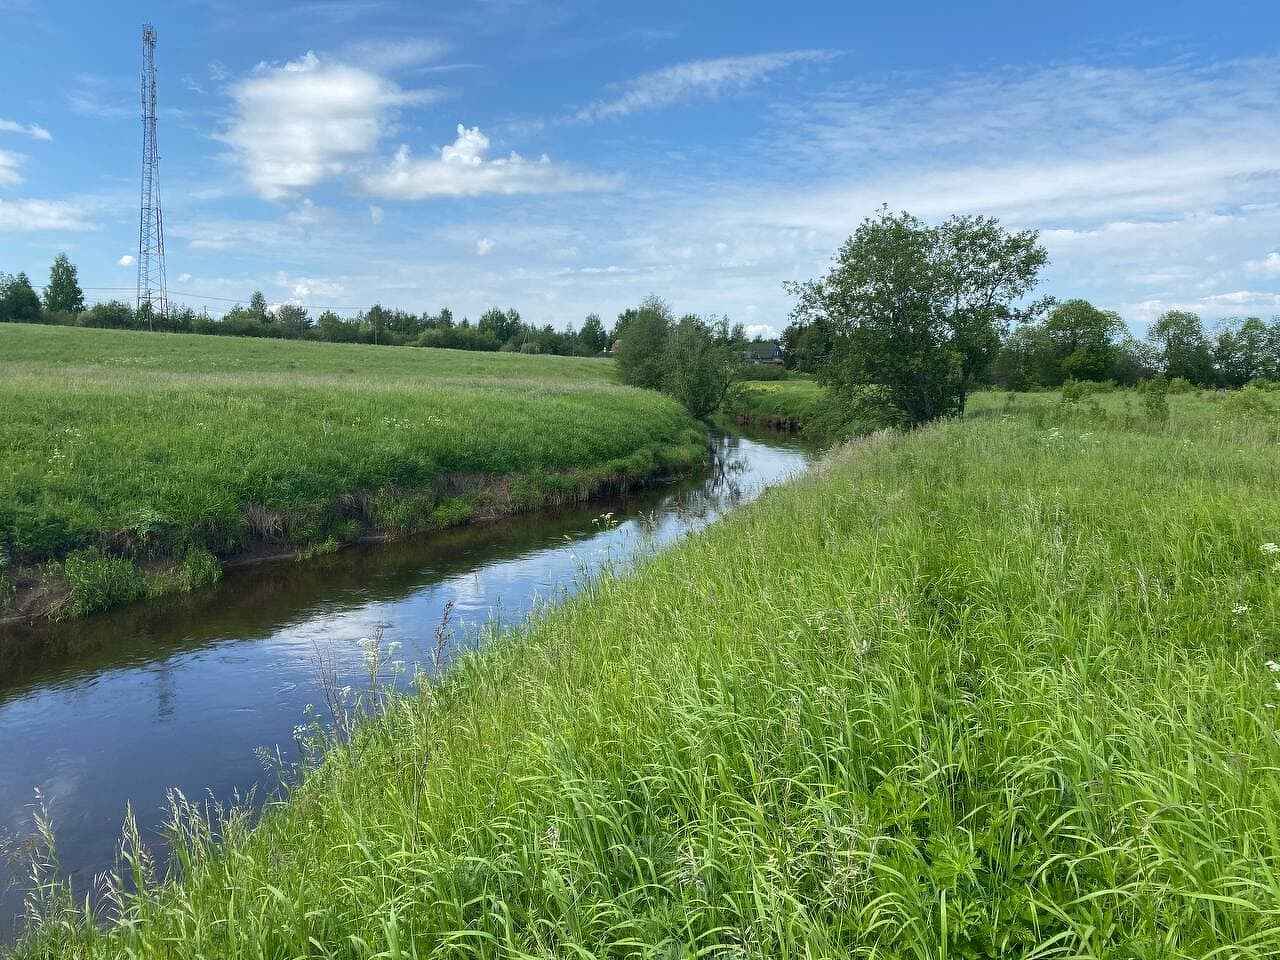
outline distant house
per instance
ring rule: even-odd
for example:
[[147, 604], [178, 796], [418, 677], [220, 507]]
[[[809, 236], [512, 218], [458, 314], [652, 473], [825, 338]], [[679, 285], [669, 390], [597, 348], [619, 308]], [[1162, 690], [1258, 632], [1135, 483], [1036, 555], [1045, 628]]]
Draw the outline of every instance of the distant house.
[[782, 348], [777, 340], [760, 340], [749, 343], [743, 353], [744, 358], [748, 363], [763, 364], [783, 364]]

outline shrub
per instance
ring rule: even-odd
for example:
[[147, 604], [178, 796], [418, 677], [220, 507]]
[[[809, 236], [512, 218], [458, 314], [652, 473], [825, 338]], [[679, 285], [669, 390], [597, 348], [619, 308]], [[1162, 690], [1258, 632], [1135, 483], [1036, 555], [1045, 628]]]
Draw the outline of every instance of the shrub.
[[146, 584], [144, 576], [131, 561], [126, 558], [112, 556], [95, 547], [74, 552], [67, 557], [63, 565], [63, 575], [67, 581], [70, 589], [66, 612], [73, 616], [83, 616], [126, 604], [142, 597], [146, 592]]
[[1169, 390], [1169, 381], [1162, 377], [1158, 377], [1138, 383], [1138, 391], [1142, 399], [1144, 413], [1148, 420], [1153, 423], [1163, 425], [1169, 420], [1169, 406], [1167, 397]]
[[1273, 398], [1270, 392], [1257, 385], [1251, 384], [1243, 388], [1229, 393], [1222, 402], [1221, 409], [1223, 416], [1240, 421], [1268, 421], [1280, 417], [1280, 405]]

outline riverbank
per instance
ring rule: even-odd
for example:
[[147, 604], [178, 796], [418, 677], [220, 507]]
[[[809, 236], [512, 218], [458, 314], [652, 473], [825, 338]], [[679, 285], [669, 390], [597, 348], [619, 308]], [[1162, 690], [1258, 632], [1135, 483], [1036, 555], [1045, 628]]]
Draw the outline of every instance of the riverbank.
[[606, 577], [527, 628], [501, 637], [357, 732], [252, 830], [240, 819], [227, 826], [228, 850], [217, 850], [189, 824], [182, 880], [124, 898], [129, 925], [104, 931], [61, 913], [18, 950], [18, 957], [238, 957], [339, 952], [412, 956], [452, 948], [483, 956], [729, 949], [756, 956], [1053, 956], [1274, 955], [1280, 947], [1277, 765], [1275, 660], [1280, 658], [1280, 460], [1270, 433], [1173, 398], [1168, 424], [1079, 405], [977, 403], [977, 416], [900, 436], [880, 435], [838, 450], [816, 469], [622, 577]]
[[812, 426], [821, 412], [826, 390], [813, 380], [790, 379], [774, 381], [741, 381], [731, 388], [722, 407], [721, 413], [740, 425], [791, 431], [803, 431]]
[[217, 579], [224, 565], [272, 555], [326, 552], [363, 539], [407, 535], [588, 498], [687, 470], [706, 461], [704, 432], [670, 399], [616, 385], [608, 360], [268, 341], [3, 324], [0, 335], [0, 534], [7, 547], [0, 572], [0, 617], [81, 616], [137, 600], [200, 587]]

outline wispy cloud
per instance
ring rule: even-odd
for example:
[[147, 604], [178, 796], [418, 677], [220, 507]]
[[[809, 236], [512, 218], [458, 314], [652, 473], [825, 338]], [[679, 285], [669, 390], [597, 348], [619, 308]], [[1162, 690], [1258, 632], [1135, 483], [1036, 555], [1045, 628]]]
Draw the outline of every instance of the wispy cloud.
[[398, 108], [435, 102], [440, 93], [430, 90], [407, 90], [369, 70], [341, 63], [326, 63], [310, 52], [300, 59], [280, 65], [261, 64], [248, 78], [232, 87], [237, 116], [222, 138], [233, 147], [251, 186], [263, 198], [277, 200], [350, 170], [353, 164], [371, 154], [384, 131], [390, 114]]
[[421, 66], [438, 60], [448, 51], [448, 45], [442, 41], [428, 38], [399, 38], [395, 39], [369, 39], [352, 42], [343, 49], [341, 59], [345, 62], [376, 71], [392, 71]]
[[36, 199], [0, 200], [0, 231], [21, 232], [51, 231], [55, 230], [84, 231], [97, 229], [97, 225], [86, 218], [83, 205], [75, 202]]
[[0, 119], [0, 132], [22, 134], [41, 141], [51, 141], [53, 137], [49, 130], [35, 123], [23, 124], [19, 122], [7, 119]]
[[835, 54], [819, 50], [797, 50], [791, 51], [690, 61], [643, 74], [619, 86], [613, 95], [597, 100], [575, 112], [571, 119], [584, 122], [623, 117], [630, 114], [695, 100], [709, 100], [746, 89], [793, 65], [830, 60]]
[[10, 151], [0, 150], [0, 186], [12, 186], [21, 183], [23, 179], [19, 169], [24, 159], [22, 155]]
[[66, 95], [68, 104], [72, 111], [82, 116], [108, 120], [135, 119], [139, 113], [136, 88], [119, 79], [87, 74], [79, 74], [74, 78], [73, 85]]
[[529, 160], [513, 152], [508, 157], [488, 159], [490, 140], [476, 127], [468, 128], [459, 123], [455, 142], [440, 148], [438, 157], [415, 159], [408, 146], [402, 145], [386, 168], [363, 179], [364, 187], [371, 195], [406, 200], [419, 200], [433, 197], [562, 193], [607, 190], [618, 185], [615, 178], [574, 170], [554, 163], [545, 155], [536, 160]]

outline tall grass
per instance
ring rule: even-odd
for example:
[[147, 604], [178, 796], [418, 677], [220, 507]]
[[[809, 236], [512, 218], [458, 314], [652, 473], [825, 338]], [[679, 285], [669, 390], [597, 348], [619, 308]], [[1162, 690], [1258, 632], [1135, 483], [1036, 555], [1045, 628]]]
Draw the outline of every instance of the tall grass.
[[617, 476], [638, 478], [703, 457], [702, 434], [672, 400], [615, 384], [610, 361], [435, 350], [389, 351], [373, 347], [5, 325], [0, 326], [0, 540], [10, 564], [34, 565], [78, 550], [100, 549], [144, 563], [161, 556], [181, 559], [194, 547], [226, 558], [256, 538], [303, 545], [342, 541], [372, 526], [449, 523], [496, 506], [464, 495], [494, 478], [519, 482], [496, 493], [532, 503]]
[[1068, 417], [1051, 424], [983, 397], [976, 417], [903, 436], [879, 435], [836, 451], [814, 471], [621, 578], [606, 578], [524, 630], [502, 636], [337, 745], [287, 801], [268, 810], [256, 830], [233, 820], [225, 848], [211, 843], [198, 818], [182, 828], [181, 879], [121, 897], [119, 924], [100, 931], [71, 910], [58, 910], [18, 949], [18, 958], [574, 956], [1265, 958], [1280, 954], [1280, 535], [1280, 456], [1267, 430], [1215, 420], [1205, 399], [1174, 397], [1168, 426], [1121, 422], [1121, 408], [1082, 429]]

